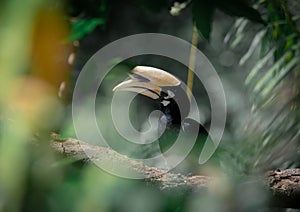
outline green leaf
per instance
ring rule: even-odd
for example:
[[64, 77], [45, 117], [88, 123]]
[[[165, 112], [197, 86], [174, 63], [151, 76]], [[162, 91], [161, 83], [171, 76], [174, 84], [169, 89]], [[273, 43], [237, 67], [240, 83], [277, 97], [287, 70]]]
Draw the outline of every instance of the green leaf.
[[245, 84], [248, 85], [257, 74], [264, 66], [265, 64], [266, 66], [267, 62], [271, 60], [276, 49], [274, 46], [263, 58], [258, 61], [254, 67], [250, 72], [245, 81]]
[[[273, 45], [271, 49], [258, 61], [254, 67], [250, 72], [248, 76], [245, 81], [245, 85], [249, 85], [254, 78], [259, 72], [270, 60], [274, 58], [274, 53], [275, 53], [280, 46], [288, 40], [294, 38], [295, 38], [296, 34], [291, 34], [284, 39], [274, 44]], [[290, 47], [289, 46], [290, 50], [294, 51], [298, 49], [299, 48], [299, 44], [296, 44]], [[289, 62], [289, 57], [287, 57], [285, 62]], [[276, 60], [274, 59], [275, 63], [278, 59]], [[288, 50], [285, 51], [285, 52], [286, 53]], [[264, 35], [267, 36], [269, 35]]]
[[238, 44], [243, 40], [244, 36], [244, 34], [242, 33], [238, 33], [240, 34], [237, 34], [235, 38], [230, 47], [233, 48], [237, 47]]
[[233, 26], [226, 35], [224, 39], [224, 43], [228, 43], [231, 38], [233, 37], [237, 30], [243, 23], [245, 20], [242, 18], [240, 18], [236, 20]]
[[[299, 93], [293, 97], [284, 104], [278, 111], [275, 115], [270, 121], [266, 128], [264, 133], [266, 134], [270, 133], [269, 134], [275, 133], [272, 131], [274, 127], [277, 128], [281, 126], [284, 120], [291, 118], [289, 116], [284, 113], [287, 111], [288, 111], [288, 114], [292, 114], [294, 117], [294, 114], [290, 112], [291, 105], [295, 102], [299, 102], [300, 100], [300, 95]], [[283, 116], [283, 118], [280, 117]]]
[[208, 0], [194, 0], [192, 3], [192, 12], [195, 23], [201, 35], [208, 41], [209, 41], [210, 37], [212, 23], [213, 17], [215, 10], [216, 9], [214, 3]]
[[72, 24], [71, 34], [69, 38], [68, 37], [68, 41], [72, 41], [81, 39], [82, 38], [86, 35], [92, 32], [97, 26], [101, 26], [105, 25], [106, 22], [105, 19], [101, 18], [92, 18], [90, 19], [82, 19], [77, 21]]
[[287, 64], [285, 66], [275, 78], [263, 89], [261, 93], [261, 96], [266, 97], [281, 81], [292, 69], [293, 67], [299, 63], [299, 58], [296, 57], [293, 59]]
[[257, 33], [252, 42], [247, 52], [243, 56], [240, 60], [239, 64], [241, 65], [245, 64], [245, 63], [255, 51], [259, 43], [264, 36], [266, 32], [266, 30], [261, 30], [261, 31]]
[[253, 90], [256, 94], [257, 93], [274, 77], [276, 73], [275, 72], [282, 67], [285, 63], [286, 59], [291, 52], [288, 52], [284, 55], [272, 65], [264, 75], [257, 83]]
[[222, 10], [225, 13], [231, 15], [229, 16], [234, 16], [243, 17], [248, 19], [252, 21], [260, 23], [265, 24], [265, 23], [261, 17], [260, 13], [255, 9], [248, 5], [243, 1], [239, 0], [215, 0], [215, 3], [218, 9]]

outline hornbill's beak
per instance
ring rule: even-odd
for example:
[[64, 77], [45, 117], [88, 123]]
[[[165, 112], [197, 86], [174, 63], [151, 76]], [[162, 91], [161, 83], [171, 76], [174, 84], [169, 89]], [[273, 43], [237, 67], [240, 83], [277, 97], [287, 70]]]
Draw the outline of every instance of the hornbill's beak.
[[121, 90], [126, 91], [132, 91], [149, 97], [153, 99], [157, 99], [160, 97], [161, 93], [163, 87], [176, 86], [180, 85], [181, 82], [177, 78], [165, 71], [153, 67], [145, 66], [137, 66], [131, 71], [133, 72], [129, 75], [130, 79], [119, 84], [115, 87], [114, 86], [113, 91]]

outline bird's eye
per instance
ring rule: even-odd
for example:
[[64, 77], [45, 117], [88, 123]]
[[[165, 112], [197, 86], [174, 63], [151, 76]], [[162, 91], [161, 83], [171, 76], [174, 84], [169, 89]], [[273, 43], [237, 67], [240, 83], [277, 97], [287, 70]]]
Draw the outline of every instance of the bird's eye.
[[167, 94], [168, 94], [165, 98], [165, 99], [169, 99], [174, 97], [175, 95], [172, 91], [168, 90], [167, 89]]

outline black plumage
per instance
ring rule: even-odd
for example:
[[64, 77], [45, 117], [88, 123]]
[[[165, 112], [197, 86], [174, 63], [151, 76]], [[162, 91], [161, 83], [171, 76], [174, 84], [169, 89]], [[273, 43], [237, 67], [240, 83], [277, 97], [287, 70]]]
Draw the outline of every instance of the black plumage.
[[179, 134], [181, 134], [181, 138], [184, 143], [178, 150], [172, 151], [174, 154], [166, 154], [167, 161], [172, 167], [172, 161], [176, 161], [176, 157], [183, 157], [180, 151], [186, 147], [188, 142], [195, 142], [191, 150], [180, 164], [175, 167], [174, 169], [179, 172], [190, 173], [197, 173], [201, 168], [198, 162], [202, 148], [208, 136], [208, 133], [202, 125], [193, 119], [187, 117], [190, 111], [190, 102], [186, 93], [186, 90], [178, 79], [172, 75], [162, 70], [150, 67], [142, 66], [138, 66], [132, 70], [131, 79], [121, 83], [114, 88], [114, 90], [124, 90], [136, 92], [151, 98], [155, 101], [159, 101], [162, 114], [159, 120], [158, 133], [161, 135], [159, 139], [159, 145], [162, 153], [166, 153], [174, 144]]

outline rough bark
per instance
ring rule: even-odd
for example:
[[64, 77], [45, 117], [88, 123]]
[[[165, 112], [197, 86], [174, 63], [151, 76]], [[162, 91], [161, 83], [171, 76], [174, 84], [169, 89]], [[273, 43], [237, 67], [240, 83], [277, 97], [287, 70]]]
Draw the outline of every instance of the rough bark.
[[267, 180], [268, 184], [270, 187], [273, 197], [272, 201], [272, 205], [277, 207], [292, 208], [300, 208], [300, 170], [299, 168], [297, 169], [275, 170], [269, 171], [267, 174]]
[[[120, 154], [109, 148], [98, 146], [93, 146], [84, 142], [74, 139], [70, 138], [63, 141], [56, 141], [55, 139], [51, 140], [51, 145], [54, 150], [63, 154], [68, 157], [72, 157], [76, 159], [84, 161], [88, 163], [103, 162], [103, 163], [108, 162], [107, 164], [117, 164], [117, 167], [121, 167], [128, 170], [128, 172], [134, 173], [138, 176], [141, 176], [146, 179], [154, 183], [158, 183], [161, 189], [175, 188], [182, 187], [207, 187], [214, 178], [206, 176], [185, 176], [181, 174], [174, 173], [168, 172], [165, 170], [154, 167], [150, 167], [146, 165], [141, 162], [133, 160], [125, 156]], [[88, 151], [89, 156], [85, 155]]]

